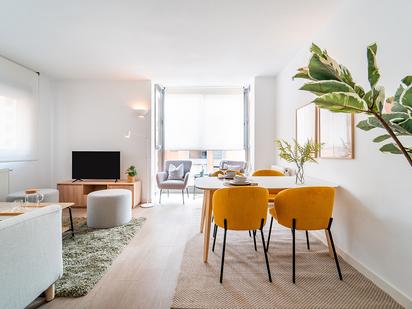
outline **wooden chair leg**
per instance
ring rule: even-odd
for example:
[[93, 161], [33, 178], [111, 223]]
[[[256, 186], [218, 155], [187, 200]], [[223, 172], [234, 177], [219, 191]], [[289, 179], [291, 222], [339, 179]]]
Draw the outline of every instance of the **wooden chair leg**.
[[55, 297], [55, 284], [52, 284], [45, 292], [45, 300], [48, 302], [52, 301]]
[[221, 283], [222, 283], [223, 277], [224, 264], [225, 250], [226, 244], [227, 226], [227, 221], [228, 220], [224, 219], [224, 234], [223, 247], [222, 252], [221, 265], [220, 282]]
[[182, 190], [182, 194], [183, 204], [185, 204], [184, 197], [185, 193], [184, 195], [184, 190]]
[[163, 189], [160, 189], [159, 200], [159, 204], [161, 204], [161, 200], [162, 192]]

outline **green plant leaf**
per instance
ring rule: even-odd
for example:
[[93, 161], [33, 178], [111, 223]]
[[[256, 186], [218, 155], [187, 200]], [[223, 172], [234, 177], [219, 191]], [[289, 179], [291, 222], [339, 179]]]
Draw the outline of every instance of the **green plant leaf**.
[[406, 86], [410, 86], [412, 83], [412, 76], [410, 75], [407, 76], [402, 79], [402, 81]]
[[292, 79], [299, 78], [312, 80], [314, 79], [309, 76], [309, 69], [306, 67], [301, 67], [303, 68], [298, 68], [298, 72], [292, 77]]
[[309, 76], [316, 80], [340, 80], [340, 74], [335, 70], [338, 66], [334, 60], [327, 56], [327, 59], [321, 57], [317, 54], [313, 54], [310, 60], [308, 68], [309, 68]]
[[378, 81], [380, 77], [380, 75], [378, 67], [376, 61], [377, 46], [375, 42], [374, 44], [369, 45], [367, 48], [368, 70], [368, 79], [372, 89], [373, 88], [374, 88]]
[[375, 101], [375, 105], [373, 107], [376, 112], [380, 113], [382, 112], [385, 100], [385, 89], [382, 87], [378, 87], [377, 89], [377, 93]]
[[354, 89], [342, 82], [333, 80], [324, 80], [320, 81], [316, 81], [307, 83], [303, 85], [299, 90], [303, 90], [311, 92], [317, 95], [320, 95], [333, 92], [354, 92]]
[[405, 106], [411, 107], [412, 109], [412, 85], [410, 85], [401, 95], [399, 101], [399, 103]]
[[373, 139], [373, 142], [378, 143], [379, 143], [392, 137], [388, 134], [383, 134], [385, 135], [381, 135]]
[[323, 54], [323, 53], [320, 47], [313, 43], [312, 44], [310, 50], [311, 53], [316, 54], [319, 56], [322, 56]]
[[377, 127], [372, 125], [368, 122], [367, 118], [366, 120], [363, 120], [359, 122], [356, 126], [357, 127], [360, 129], [365, 130], [363, 131], [368, 131]]
[[367, 103], [356, 94], [354, 93], [336, 92], [325, 94], [317, 98], [313, 102], [321, 108], [324, 108], [334, 112], [346, 112], [344, 113], [354, 112], [358, 113], [363, 112], [367, 112]]
[[386, 144], [379, 149], [382, 152], [386, 152], [394, 154], [400, 154], [402, 153], [398, 147], [398, 146], [393, 143], [388, 143], [390, 144]]

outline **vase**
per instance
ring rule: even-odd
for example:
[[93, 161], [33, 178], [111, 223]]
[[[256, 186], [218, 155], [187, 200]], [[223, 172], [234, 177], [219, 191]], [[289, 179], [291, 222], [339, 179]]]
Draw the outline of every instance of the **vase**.
[[130, 176], [128, 175], [127, 181], [130, 183], [134, 183], [135, 181], [135, 176]]
[[304, 170], [303, 165], [297, 165], [296, 176], [295, 180], [296, 184], [303, 184], [304, 182]]

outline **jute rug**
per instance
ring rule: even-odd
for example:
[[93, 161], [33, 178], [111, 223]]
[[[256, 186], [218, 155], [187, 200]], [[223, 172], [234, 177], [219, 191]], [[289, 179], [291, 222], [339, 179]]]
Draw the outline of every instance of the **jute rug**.
[[388, 295], [352, 267], [340, 259], [340, 264], [343, 275], [343, 281], [339, 280], [334, 260], [327, 253], [327, 248], [318, 240], [311, 236], [311, 251], [307, 250], [304, 232], [297, 232], [296, 259], [296, 284], [292, 284], [291, 231], [277, 227], [272, 233], [272, 238], [269, 250], [269, 257], [272, 274], [272, 284], [268, 279], [260, 236], [257, 239], [258, 245], [258, 252], [254, 252], [253, 239], [249, 237], [247, 232], [228, 231], [224, 271], [223, 284], [219, 283], [220, 266], [223, 237], [223, 233], [220, 229], [214, 253], [210, 252], [208, 264], [202, 262], [203, 235], [199, 234], [189, 240], [186, 246], [173, 302], [172, 308], [386, 308], [403, 308]]
[[129, 224], [109, 229], [92, 229], [87, 227], [86, 218], [74, 218], [75, 238], [68, 237], [63, 240], [63, 260], [64, 272], [62, 277], [56, 283], [56, 296], [63, 297], [77, 297], [86, 295], [101, 278], [121, 251], [129, 242], [144, 223], [145, 218], [135, 218], [131, 220]]

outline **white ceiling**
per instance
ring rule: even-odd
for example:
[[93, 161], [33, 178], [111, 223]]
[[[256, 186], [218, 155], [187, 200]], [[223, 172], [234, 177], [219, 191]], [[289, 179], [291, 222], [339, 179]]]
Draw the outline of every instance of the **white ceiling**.
[[246, 81], [258, 75], [273, 75], [301, 48], [307, 46], [315, 32], [325, 24], [337, 9], [339, 0], [274, 0], [270, 1], [256, 0], [67, 0], [0, 0], [0, 54], [59, 79], [150, 79], [156, 81], [197, 84], [206, 83], [234, 83]]

